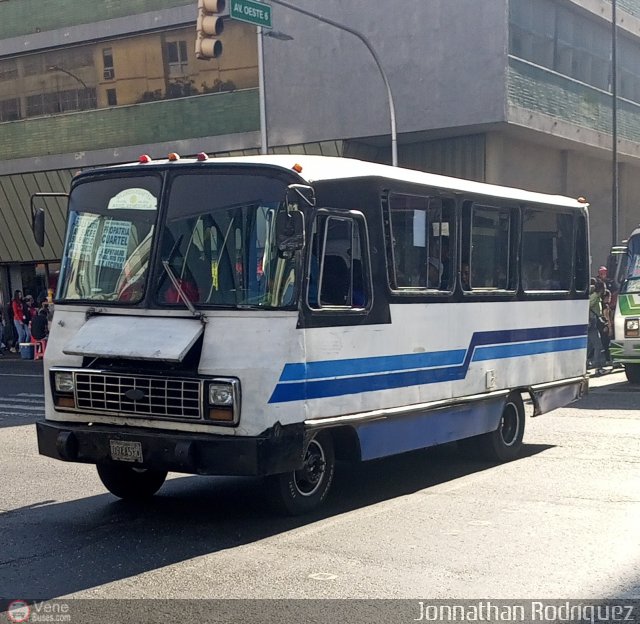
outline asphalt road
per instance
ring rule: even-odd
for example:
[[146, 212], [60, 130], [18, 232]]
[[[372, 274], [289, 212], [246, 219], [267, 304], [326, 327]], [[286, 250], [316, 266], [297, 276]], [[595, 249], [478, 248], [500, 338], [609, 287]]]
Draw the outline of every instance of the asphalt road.
[[630, 387], [620, 372], [593, 381], [591, 393], [576, 405], [528, 421], [523, 457], [506, 465], [487, 465], [462, 458], [454, 445], [358, 465], [340, 466], [332, 494], [324, 510], [303, 519], [277, 518], [266, 507], [260, 480], [174, 476], [151, 503], [129, 506], [105, 492], [92, 467], [59, 462], [38, 456], [33, 422], [42, 416], [43, 395], [40, 363], [0, 360], [0, 430], [3, 452], [0, 458], [0, 597], [9, 598], [480, 598], [640, 598], [640, 434], [639, 389]]

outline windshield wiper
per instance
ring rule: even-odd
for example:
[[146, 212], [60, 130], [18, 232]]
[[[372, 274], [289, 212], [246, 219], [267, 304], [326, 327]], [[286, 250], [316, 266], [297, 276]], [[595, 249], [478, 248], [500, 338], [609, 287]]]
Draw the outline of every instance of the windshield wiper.
[[201, 312], [195, 309], [195, 308], [184, 292], [177, 277], [175, 275], [169, 263], [169, 260], [162, 260], [162, 265], [166, 272], [179, 297], [194, 317], [199, 319], [204, 324], [208, 321]]

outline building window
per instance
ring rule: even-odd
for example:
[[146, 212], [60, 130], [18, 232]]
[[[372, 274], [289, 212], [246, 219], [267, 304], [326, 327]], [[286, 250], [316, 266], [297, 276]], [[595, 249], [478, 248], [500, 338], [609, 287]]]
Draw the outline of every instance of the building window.
[[0, 122], [13, 121], [20, 119], [20, 101], [17, 97], [12, 99], [9, 99], [0, 101]]
[[115, 77], [115, 73], [112, 48], [105, 48], [102, 50], [103, 66], [103, 80], [113, 80]]
[[117, 100], [116, 89], [107, 89], [106, 92], [107, 98], [107, 102], [108, 106], [117, 106]]
[[9, 80], [14, 79], [18, 77], [17, 65], [16, 61], [14, 59], [0, 62], [0, 81]]
[[180, 76], [188, 73], [188, 63], [187, 46], [186, 41], [167, 42], [167, 58], [170, 76]]
[[610, 81], [610, 38], [609, 27], [604, 25], [548, 0], [510, 0], [510, 39], [509, 48], [512, 55], [553, 70], [600, 89], [608, 90]]
[[54, 114], [71, 111], [93, 109], [97, 108], [96, 90], [92, 88], [87, 89], [67, 90], [58, 92], [37, 94], [26, 98], [26, 117]]

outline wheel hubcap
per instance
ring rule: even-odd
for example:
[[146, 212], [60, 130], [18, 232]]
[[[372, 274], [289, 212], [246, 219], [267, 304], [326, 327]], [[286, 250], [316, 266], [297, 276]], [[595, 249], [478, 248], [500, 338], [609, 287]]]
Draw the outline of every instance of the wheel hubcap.
[[505, 446], [512, 446], [516, 441], [518, 437], [520, 417], [517, 406], [512, 403], [508, 403], [505, 407], [503, 412], [500, 429], [500, 435]]
[[324, 451], [321, 445], [315, 439], [310, 442], [305, 455], [303, 467], [294, 472], [294, 482], [297, 490], [303, 496], [311, 496], [320, 488], [325, 471], [326, 465], [326, 461]]

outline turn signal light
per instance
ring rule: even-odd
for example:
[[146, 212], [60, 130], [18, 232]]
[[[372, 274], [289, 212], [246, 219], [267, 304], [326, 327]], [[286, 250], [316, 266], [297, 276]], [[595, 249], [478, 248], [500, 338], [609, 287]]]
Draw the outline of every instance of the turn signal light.
[[292, 169], [298, 173], [301, 173], [303, 169], [301, 165], [297, 163], [293, 165]]
[[233, 423], [234, 419], [234, 412], [232, 407], [210, 407], [208, 413], [208, 419], [211, 421]]
[[75, 399], [72, 397], [63, 396], [55, 397], [55, 403], [56, 407], [69, 408], [75, 408]]

